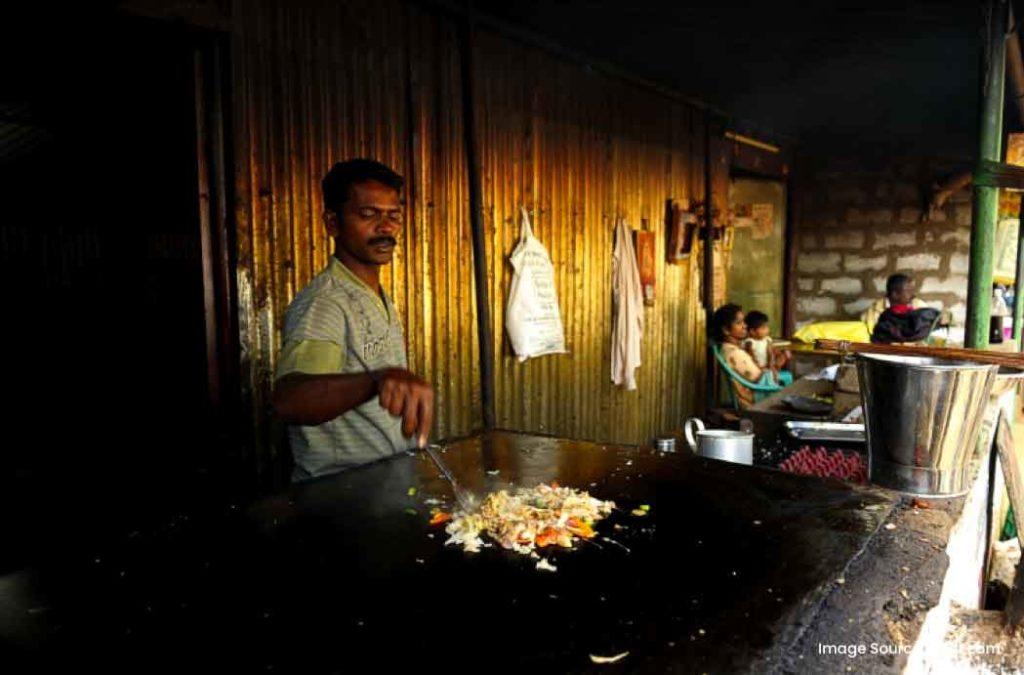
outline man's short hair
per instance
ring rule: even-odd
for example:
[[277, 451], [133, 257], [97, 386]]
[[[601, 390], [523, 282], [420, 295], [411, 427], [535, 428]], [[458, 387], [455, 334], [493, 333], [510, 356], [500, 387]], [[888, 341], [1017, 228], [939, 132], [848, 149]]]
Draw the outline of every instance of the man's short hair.
[[886, 294], [890, 295], [901, 290], [910, 282], [912, 282], [912, 278], [906, 274], [898, 273], [889, 276], [886, 282]]
[[732, 323], [735, 318], [737, 313], [741, 311], [741, 306], [736, 304], [726, 304], [714, 311], [707, 325], [707, 332], [709, 339], [717, 343], [721, 343], [724, 338], [725, 331]]
[[321, 184], [324, 208], [338, 213], [351, 195], [351, 189], [353, 185], [373, 180], [381, 183], [400, 192], [404, 184], [403, 177], [384, 164], [371, 159], [359, 158], [336, 163], [324, 177]]
[[745, 315], [745, 324], [749, 330], [754, 330], [766, 325], [769, 321], [769, 317], [763, 312], [756, 310], [752, 310]]

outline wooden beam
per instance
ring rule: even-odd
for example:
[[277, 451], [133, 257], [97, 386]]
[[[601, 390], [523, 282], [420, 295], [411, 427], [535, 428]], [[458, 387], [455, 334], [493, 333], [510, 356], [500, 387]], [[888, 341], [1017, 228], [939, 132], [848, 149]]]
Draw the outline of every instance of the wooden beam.
[[495, 428], [495, 416], [494, 395], [495, 391], [493, 338], [485, 252], [485, 235], [483, 217], [483, 202], [474, 94], [473, 57], [473, 15], [469, 12], [462, 23], [460, 31], [461, 81], [461, 92], [463, 116], [464, 140], [469, 188], [469, 198], [476, 305], [482, 413], [483, 428], [488, 431]]

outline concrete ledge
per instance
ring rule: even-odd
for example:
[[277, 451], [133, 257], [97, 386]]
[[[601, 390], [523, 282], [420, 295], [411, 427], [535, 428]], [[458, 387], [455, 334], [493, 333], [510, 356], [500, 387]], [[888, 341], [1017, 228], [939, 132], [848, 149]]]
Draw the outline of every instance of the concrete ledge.
[[850, 672], [865, 673], [930, 672], [944, 657], [933, 645], [941, 643], [954, 602], [977, 608], [980, 598], [985, 545], [986, 509], [989, 479], [987, 454], [976, 458], [972, 470], [975, 476], [969, 495], [957, 499], [931, 500], [900, 499], [861, 553], [852, 560], [842, 577], [836, 579], [814, 619], [777, 672], [824, 673]]
[[988, 523], [987, 508], [989, 489], [989, 454], [984, 453], [972, 489], [967, 497], [961, 514], [952, 528], [945, 550], [950, 563], [942, 581], [942, 591], [938, 604], [928, 612], [904, 671], [909, 674], [944, 672], [954, 654], [950, 652], [951, 646], [944, 640], [954, 608], [980, 609], [985, 565]]

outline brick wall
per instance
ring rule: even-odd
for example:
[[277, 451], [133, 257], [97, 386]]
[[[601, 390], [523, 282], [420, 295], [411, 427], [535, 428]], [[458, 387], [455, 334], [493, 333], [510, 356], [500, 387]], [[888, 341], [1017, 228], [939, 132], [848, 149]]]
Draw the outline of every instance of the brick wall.
[[802, 211], [797, 227], [795, 319], [798, 327], [811, 321], [856, 319], [873, 301], [884, 295], [886, 277], [897, 272], [909, 273], [917, 281], [918, 297], [934, 307], [951, 310], [955, 325], [963, 327], [966, 311], [968, 257], [971, 219], [970, 189], [955, 193], [940, 211], [926, 213], [926, 201], [931, 185], [957, 171], [954, 165], [926, 159], [900, 159], [870, 166], [848, 162], [813, 169], [798, 196]]

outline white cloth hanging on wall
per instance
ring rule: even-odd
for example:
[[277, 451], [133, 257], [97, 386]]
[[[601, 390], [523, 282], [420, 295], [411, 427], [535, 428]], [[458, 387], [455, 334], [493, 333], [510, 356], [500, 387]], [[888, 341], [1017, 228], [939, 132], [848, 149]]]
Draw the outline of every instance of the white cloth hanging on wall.
[[624, 220], [620, 218], [615, 229], [615, 242], [612, 259], [613, 319], [611, 338], [611, 377], [614, 384], [624, 385], [628, 391], [637, 389], [635, 374], [636, 369], [641, 365], [641, 341], [644, 321], [643, 312], [644, 303], [638, 263], [631, 233]]

